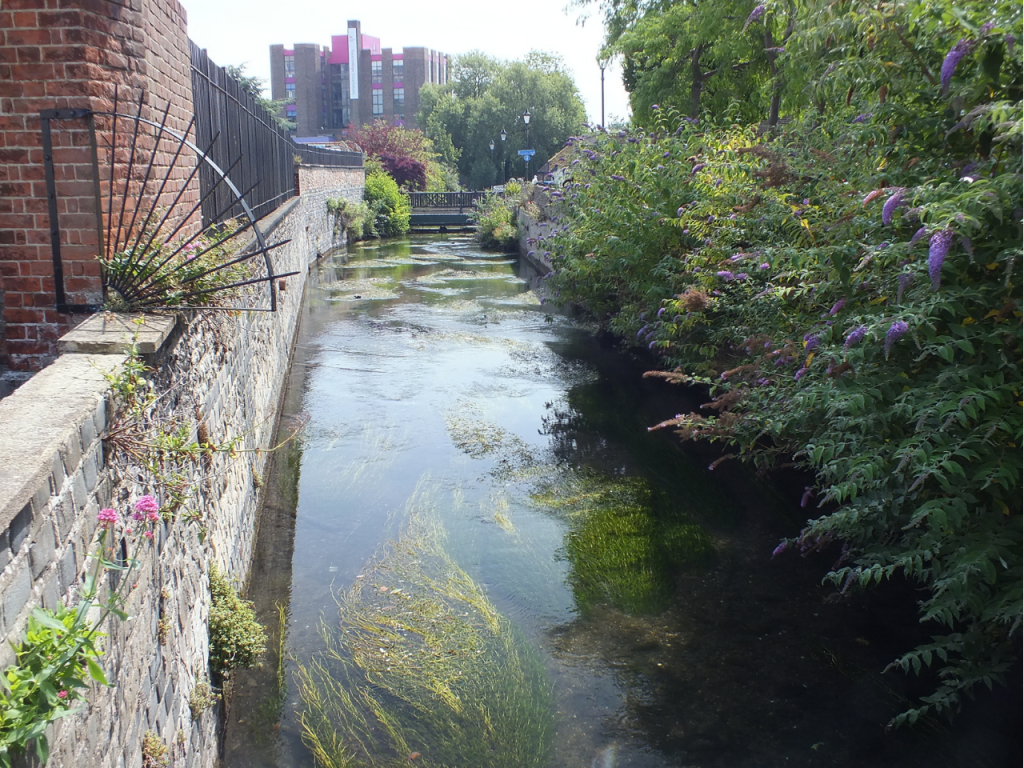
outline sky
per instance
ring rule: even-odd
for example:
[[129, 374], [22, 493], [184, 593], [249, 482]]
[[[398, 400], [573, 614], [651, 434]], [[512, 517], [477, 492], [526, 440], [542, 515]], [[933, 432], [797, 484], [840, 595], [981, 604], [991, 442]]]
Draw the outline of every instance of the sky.
[[[422, 46], [454, 55], [477, 49], [502, 60], [522, 59], [531, 49], [560, 54], [572, 74], [586, 106], [589, 122], [600, 123], [601, 73], [596, 61], [603, 37], [603, 26], [597, 17], [578, 25], [579, 8], [566, 9], [569, 0], [518, 0], [493, 4], [472, 0], [386, 0], [368, 5], [325, 0], [180, 0], [187, 10], [189, 38], [206, 50], [217, 65], [246, 64], [246, 73], [269, 81], [269, 46], [273, 44], [316, 43], [330, 46], [331, 34], [345, 34], [348, 19], [360, 19], [364, 33], [381, 39], [382, 47], [396, 48]], [[628, 97], [621, 83], [621, 71], [614, 61], [605, 72], [606, 123], [628, 115]]]

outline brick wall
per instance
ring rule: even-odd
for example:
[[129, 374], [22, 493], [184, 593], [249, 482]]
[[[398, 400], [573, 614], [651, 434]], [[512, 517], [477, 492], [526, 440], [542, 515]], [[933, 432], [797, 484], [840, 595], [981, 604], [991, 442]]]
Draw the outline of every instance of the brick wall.
[[[17, 370], [38, 370], [54, 359], [56, 338], [82, 319], [55, 311], [54, 283], [39, 112], [46, 109], [87, 108], [97, 111], [110, 111], [116, 85], [123, 99], [146, 91], [149, 99], [142, 116], [154, 119], [170, 101], [169, 127], [183, 129], [192, 113], [185, 11], [175, 0], [4, 0], [0, 9], [0, 275], [4, 332], [0, 347], [0, 363]], [[71, 303], [96, 303], [100, 297], [97, 228], [89, 137], [84, 120], [66, 120], [53, 123], [54, 158], [67, 301]], [[101, 146], [109, 128], [109, 120], [97, 120]], [[143, 131], [141, 147], [152, 149], [152, 133]], [[125, 162], [126, 136], [118, 146], [118, 161]], [[179, 185], [187, 174], [187, 165], [176, 174]], [[101, 149], [101, 167], [106, 167], [106, 151]], [[177, 191], [172, 184], [164, 190], [168, 196]], [[136, 199], [137, 182], [128, 199]], [[103, 200], [109, 190], [102, 184]], [[189, 194], [198, 195], [198, 184]]]
[[[195, 465], [189, 484], [201, 489], [206, 538], [200, 542], [197, 526], [181, 520], [165, 525], [132, 580], [137, 584], [126, 607], [133, 621], [108, 623], [103, 664], [112, 688], [93, 685], [84, 711], [52, 725], [50, 768], [142, 768], [142, 733], [153, 729], [172, 749], [173, 766], [213, 768], [218, 754], [218, 710], [210, 710], [194, 722], [188, 706], [189, 692], [207, 674], [208, 567], [215, 561], [224, 573], [244, 584], [252, 559], [268, 453], [257, 449], [270, 447], [301, 309], [306, 270], [318, 255], [338, 244], [325, 205], [329, 197], [362, 198], [363, 169], [300, 168], [301, 197], [288, 202], [263, 222], [271, 242], [291, 241], [273, 253], [278, 271], [301, 273], [283, 280], [278, 313], [195, 313], [183, 319], [163, 349], [150, 360], [164, 411], [199, 415], [214, 441], [245, 435], [236, 458], [218, 453], [207, 466]], [[114, 416], [111, 394], [101, 372], [123, 361], [123, 355], [66, 354], [0, 403], [0, 670], [14, 659], [8, 642], [21, 640], [28, 615], [36, 605], [53, 606], [78, 585], [95, 531], [97, 510], [107, 505], [123, 510], [142, 494], [155, 491], [144, 472], [126, 471], [117, 456], [106, 454], [102, 435]], [[159, 620], [168, 621], [166, 634], [158, 632]]]

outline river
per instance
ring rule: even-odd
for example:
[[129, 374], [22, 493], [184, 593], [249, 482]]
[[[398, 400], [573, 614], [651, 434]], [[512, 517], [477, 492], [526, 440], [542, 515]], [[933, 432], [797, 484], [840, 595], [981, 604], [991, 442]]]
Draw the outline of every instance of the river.
[[831, 559], [770, 556], [780, 537], [795, 532], [804, 516], [784, 478], [773, 486], [730, 463], [708, 469], [716, 454], [645, 427], [698, 405], [682, 390], [640, 377], [645, 367], [537, 298], [537, 275], [514, 257], [483, 253], [465, 236], [419, 236], [394, 242], [361, 244], [325, 261], [308, 293], [282, 420], [281, 437], [302, 430], [274, 454], [249, 592], [271, 641], [263, 667], [236, 673], [223, 749], [227, 768], [312, 766], [318, 750], [324, 765], [589, 768], [1002, 765], [1014, 747], [1013, 719], [990, 716], [999, 702], [969, 711], [952, 730], [943, 720], [887, 734], [884, 723], [925, 689], [916, 679], [880, 670], [920, 638], [910, 590], [894, 586], [870, 598], [836, 602], [819, 582]]

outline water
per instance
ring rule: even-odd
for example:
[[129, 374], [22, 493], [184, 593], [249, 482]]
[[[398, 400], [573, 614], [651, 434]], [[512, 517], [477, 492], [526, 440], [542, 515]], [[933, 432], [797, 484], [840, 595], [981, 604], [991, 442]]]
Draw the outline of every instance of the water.
[[[727, 463], [710, 472], [707, 449], [680, 447], [671, 435], [646, 432], [646, 426], [698, 405], [678, 389], [640, 377], [644, 367], [601, 343], [590, 330], [543, 306], [530, 287], [537, 277], [513, 258], [482, 253], [465, 237], [418, 237], [358, 247], [321, 269], [319, 286], [310, 289], [285, 406], [282, 435], [304, 423], [302, 435], [276, 452], [254, 565], [251, 595], [272, 642], [263, 668], [237, 673], [225, 741], [228, 768], [311, 766], [315, 759], [303, 743], [301, 718], [314, 719], [300, 692], [298, 671], [324, 659], [325, 647], [339, 653], [322, 668], [347, 691], [371, 691], [402, 727], [398, 741], [357, 703], [342, 714], [378, 765], [506, 766], [818, 766], [999, 765], [1012, 746], [1012, 721], [971, 712], [952, 730], [940, 723], [887, 736], [883, 724], [921, 690], [918, 681], [880, 670], [919, 637], [906, 590], [892, 589], [869, 601], [833, 604], [819, 581], [828, 561], [768, 557], [779, 538], [799, 527], [800, 511], [788, 496]], [[341, 633], [368, 620], [388, 627], [390, 634]], [[455, 699], [423, 692], [441, 677]]]

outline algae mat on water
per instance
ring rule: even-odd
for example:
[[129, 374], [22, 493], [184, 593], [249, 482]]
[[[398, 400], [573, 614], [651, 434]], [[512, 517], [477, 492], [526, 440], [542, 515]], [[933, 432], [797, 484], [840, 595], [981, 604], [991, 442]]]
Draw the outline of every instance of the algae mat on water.
[[546, 766], [550, 761], [553, 719], [549, 684], [541, 661], [507, 619], [497, 611], [482, 590], [445, 550], [446, 538], [435, 504], [436, 492], [420, 485], [408, 505], [408, 522], [400, 535], [339, 601], [340, 624], [323, 622], [320, 629], [326, 647], [298, 672], [304, 737], [320, 768], [353, 768], [357, 766], [408, 766], [412, 755], [416, 765], [432, 768], [528, 768]]

